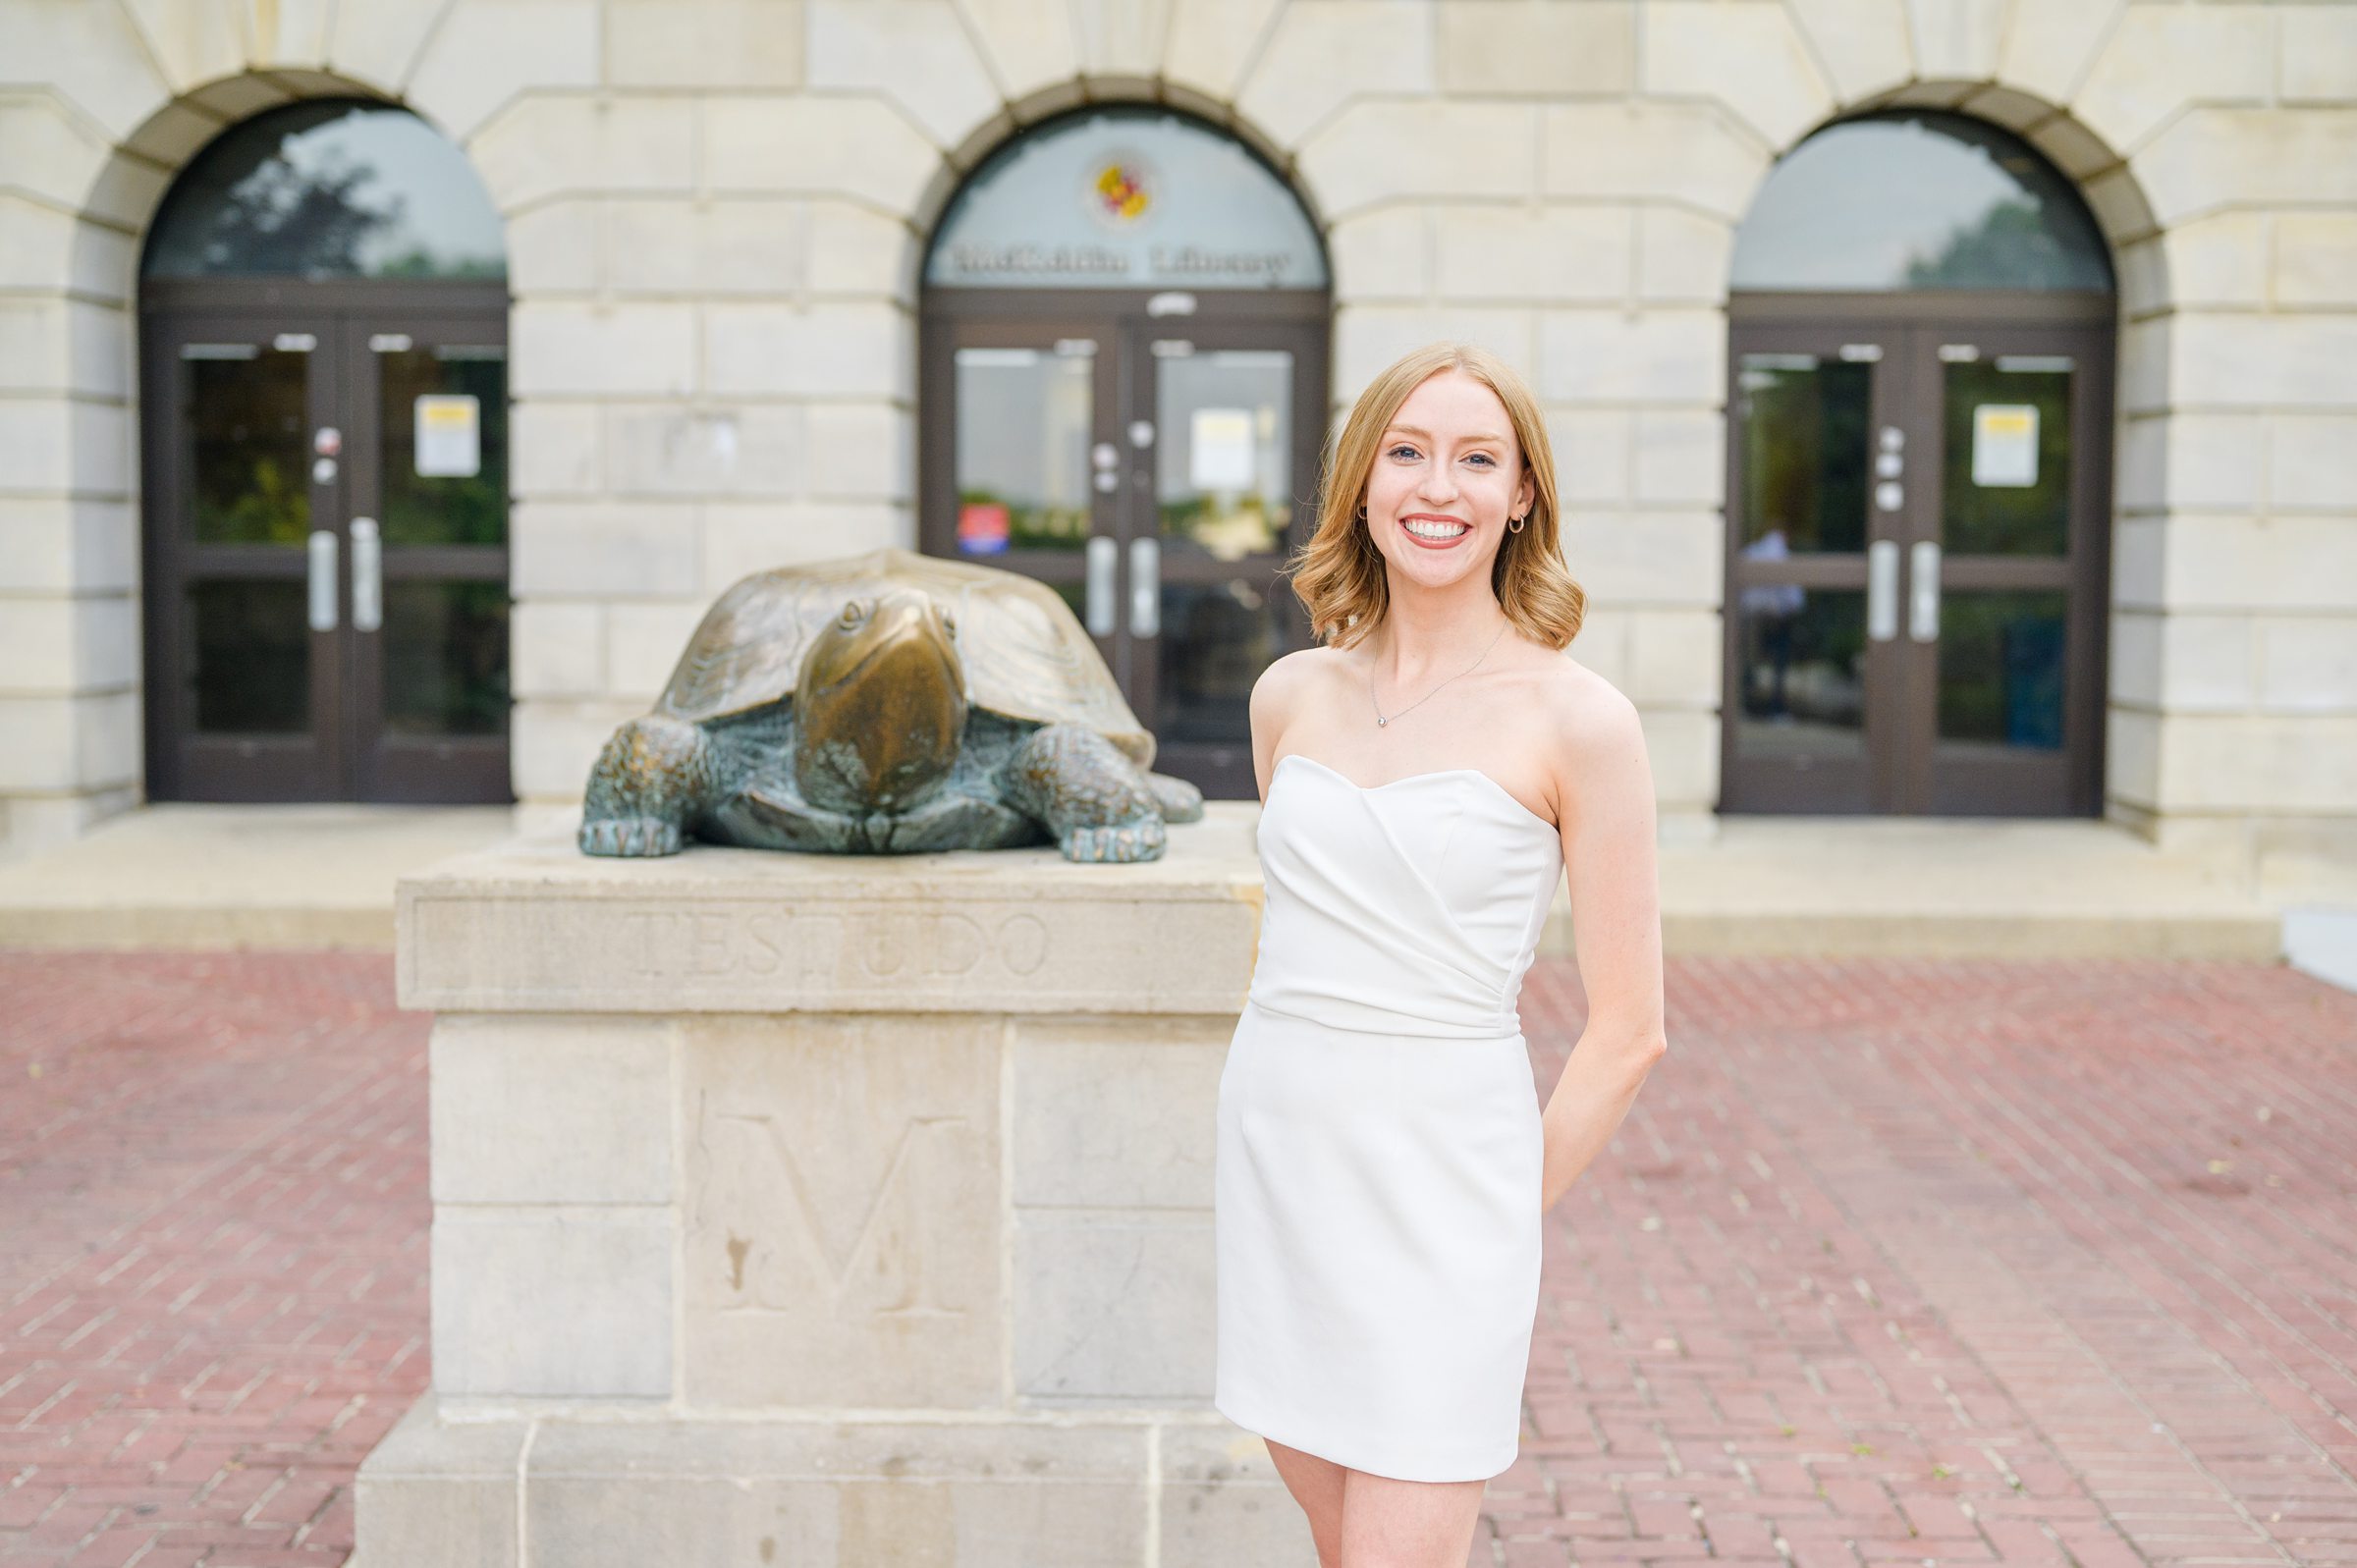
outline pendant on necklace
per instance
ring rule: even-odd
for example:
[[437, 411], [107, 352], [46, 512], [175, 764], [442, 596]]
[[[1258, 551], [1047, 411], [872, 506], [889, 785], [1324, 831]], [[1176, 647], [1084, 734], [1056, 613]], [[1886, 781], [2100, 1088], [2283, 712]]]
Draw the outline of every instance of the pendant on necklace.
[[1388, 719], [1379, 717], [1377, 722], [1379, 727], [1382, 727], [1388, 724]]

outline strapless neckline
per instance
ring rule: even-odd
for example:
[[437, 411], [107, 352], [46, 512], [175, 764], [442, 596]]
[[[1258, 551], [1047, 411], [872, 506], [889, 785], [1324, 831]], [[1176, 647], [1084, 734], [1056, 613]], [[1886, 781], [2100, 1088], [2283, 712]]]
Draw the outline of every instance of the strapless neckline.
[[1524, 820], [1552, 835], [1560, 834], [1559, 826], [1548, 821], [1485, 772], [1470, 767], [1434, 770], [1413, 774], [1373, 785], [1359, 784], [1334, 768], [1302, 753], [1288, 753], [1278, 759], [1272, 773], [1272, 784], [1277, 771], [1289, 761], [1301, 762], [1359, 793], [1371, 794], [1421, 782], [1469, 777], [1484, 785]]

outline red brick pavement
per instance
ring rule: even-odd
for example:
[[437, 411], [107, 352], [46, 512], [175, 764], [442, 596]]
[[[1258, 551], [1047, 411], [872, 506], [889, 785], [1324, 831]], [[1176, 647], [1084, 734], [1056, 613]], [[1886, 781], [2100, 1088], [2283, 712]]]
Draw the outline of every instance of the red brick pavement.
[[394, 1012], [386, 958], [345, 954], [107, 955], [0, 953], [0, 1564], [332, 1568], [351, 1553], [353, 1471], [426, 1384], [427, 1227], [423, 1017]]
[[[1489, 1488], [1491, 1551], [1507, 1566], [1709, 1558], [1775, 1567], [1878, 1564], [2357, 1564], [2357, 1000], [2284, 968], [2220, 964], [1708, 960], [1672, 966], [1670, 1050], [1607, 1157], [1551, 1213], [1544, 1300], [1530, 1374], [1523, 1457]], [[1557, 964], [1532, 975], [1524, 1013], [1544, 1089], [1560, 1071], [1580, 1012], [1575, 974]]]
[[[1553, 1214], [1522, 1459], [1492, 1484], [1476, 1562], [1503, 1566], [1710, 1561], [1767, 1568], [1936, 1564], [2357, 1564], [2357, 1000], [2285, 970], [2221, 964], [1694, 961], [1671, 970], [1672, 1048], [1608, 1156]], [[0, 1562], [253, 1567], [338, 1564], [350, 1549], [352, 1470], [426, 1382], [423, 1019], [391, 1010], [389, 963], [372, 955], [0, 955]], [[1533, 971], [1524, 1008], [1543, 1086], [1551, 1085], [1578, 1025], [1576, 976], [1557, 961]]]

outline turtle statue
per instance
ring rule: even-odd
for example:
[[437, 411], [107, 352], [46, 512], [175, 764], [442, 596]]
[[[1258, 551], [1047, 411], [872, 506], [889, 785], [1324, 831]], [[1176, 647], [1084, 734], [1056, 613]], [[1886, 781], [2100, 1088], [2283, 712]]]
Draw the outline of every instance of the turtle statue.
[[680, 851], [686, 837], [741, 846], [831, 852], [893, 853], [1054, 843], [1071, 861], [1131, 863], [1160, 857], [1168, 823], [1199, 820], [1203, 797], [1191, 783], [1148, 771], [1156, 743], [1133, 716], [1092, 641], [1064, 600], [1042, 582], [1013, 571], [886, 548], [861, 555], [767, 570], [741, 579], [721, 596], [699, 623], [651, 714], [625, 723], [606, 744], [589, 776], [577, 844], [592, 856], [660, 856]]

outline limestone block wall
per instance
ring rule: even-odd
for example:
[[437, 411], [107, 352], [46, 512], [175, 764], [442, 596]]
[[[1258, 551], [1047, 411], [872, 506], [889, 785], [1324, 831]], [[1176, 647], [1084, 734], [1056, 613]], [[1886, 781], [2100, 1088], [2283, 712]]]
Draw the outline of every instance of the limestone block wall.
[[1831, 117], [1894, 101], [1958, 107], [2022, 132], [2079, 182], [2113, 243], [2123, 285], [2107, 791], [2110, 813], [2165, 837], [2255, 842], [2357, 839], [2357, 9], [2232, 0], [346, 0], [334, 7], [223, 0], [0, 0], [0, 853], [68, 835], [139, 794], [133, 300], [138, 237], [170, 174], [221, 124], [298, 93], [361, 90], [407, 103], [464, 144], [508, 219], [513, 287], [515, 787], [527, 800], [572, 799], [604, 733], [651, 695], [703, 603], [743, 569], [914, 538], [914, 284], [924, 238], [963, 171], [1021, 124], [1087, 98], [1163, 99], [1228, 122], [1285, 165], [1328, 234], [1336, 265], [1336, 412], [1389, 354], [1440, 333], [1480, 338], [1532, 375], [1561, 447], [1571, 563], [1596, 599], [1578, 653], [1636, 697], [1647, 717], [1665, 822], [1703, 823], [1717, 795], [1727, 268], [1732, 234], [1774, 159]]

